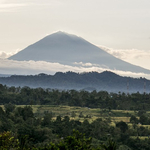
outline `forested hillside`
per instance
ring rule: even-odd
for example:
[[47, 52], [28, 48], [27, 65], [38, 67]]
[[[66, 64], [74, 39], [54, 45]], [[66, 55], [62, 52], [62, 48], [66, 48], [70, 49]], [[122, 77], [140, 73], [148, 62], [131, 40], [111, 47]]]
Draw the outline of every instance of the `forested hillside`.
[[128, 93], [137, 92], [141, 92], [141, 93], [150, 91], [150, 81], [144, 78], [139, 78], [123, 77], [116, 74], [112, 72], [106, 71], [101, 73], [95, 72], [84, 73], [66, 72], [67, 73], [58, 72], [54, 75], [48, 75], [43, 73], [36, 75], [29, 75], [25, 76], [21, 75], [13, 75], [9, 77], [0, 77], [0, 83], [4, 85], [11, 86], [21, 87], [28, 86], [34, 88], [40, 87], [43, 88], [49, 88], [63, 90], [69, 90], [73, 89], [78, 90], [83, 90], [91, 91], [96, 90], [100, 91], [100, 90], [104, 91], [113, 92], [123, 92]]

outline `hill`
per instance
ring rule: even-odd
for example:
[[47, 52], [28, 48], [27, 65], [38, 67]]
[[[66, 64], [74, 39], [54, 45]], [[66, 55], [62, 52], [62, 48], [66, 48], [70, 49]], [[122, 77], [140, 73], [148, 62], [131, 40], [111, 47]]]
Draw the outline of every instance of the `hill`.
[[37, 88], [38, 87], [55, 89], [66, 90], [72, 89], [79, 90], [86, 90], [91, 91], [96, 90], [100, 90], [112, 92], [120, 92], [118, 91], [125, 92], [130, 92], [130, 93], [139, 91], [140, 92], [149, 92], [150, 90], [150, 80], [148, 80], [144, 78], [139, 78], [123, 77], [116, 74], [112, 72], [106, 71], [101, 73], [95, 72], [84, 73], [66, 72], [67, 73], [58, 72], [54, 75], [48, 75], [43, 73], [36, 75], [30, 75], [26, 76], [20, 75], [13, 75], [9, 77], [0, 77], [0, 83], [4, 85], [11, 86], [19, 86], [23, 87], [24, 86], [28, 86], [33, 88]]

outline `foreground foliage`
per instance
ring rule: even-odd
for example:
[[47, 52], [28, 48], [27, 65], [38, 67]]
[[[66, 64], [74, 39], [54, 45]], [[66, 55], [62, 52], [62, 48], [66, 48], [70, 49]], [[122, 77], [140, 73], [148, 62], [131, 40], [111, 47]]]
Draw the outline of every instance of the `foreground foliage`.
[[100, 145], [100, 147], [96, 148], [92, 148], [91, 144], [92, 138], [90, 138], [86, 139], [84, 135], [85, 134], [79, 133], [80, 132], [74, 130], [72, 136], [68, 136], [63, 139], [59, 140], [59, 142], [55, 143], [50, 142], [52, 143], [46, 145], [42, 147], [28, 146], [28, 147], [24, 144], [25, 143], [27, 144], [26, 137], [25, 139], [24, 137], [24, 143], [20, 142], [19, 144], [19, 140], [14, 137], [11, 132], [5, 132], [1, 134], [0, 135], [0, 149], [5, 150], [11, 149], [14, 150], [72, 150], [70, 149], [75, 150], [116, 150], [117, 148], [116, 143], [109, 139], [109, 140], [106, 146], [106, 144]]
[[[112, 93], [108, 93], [104, 91], [99, 92], [95, 91], [91, 92], [70, 90], [71, 91], [62, 91], [37, 88], [39, 89], [31, 89], [27, 87], [22, 88], [8, 87], [0, 85], [0, 102], [4, 107], [0, 107], [0, 143], [1, 149], [34, 149], [45, 150], [52, 149], [56, 150], [63, 149], [70, 149], [70, 147], [74, 147], [74, 149], [80, 149], [80, 147], [83, 146], [81, 149], [114, 149], [118, 148], [118, 150], [125, 149], [140, 150], [142, 149], [149, 150], [150, 145], [150, 141], [149, 137], [150, 133], [150, 129], [145, 126], [140, 126], [139, 123], [145, 125], [150, 125], [150, 115], [144, 110], [148, 110], [150, 107], [149, 99], [150, 101], [150, 95], [145, 93], [142, 94], [138, 93], [131, 94], [119, 93], [118, 94]], [[108, 116], [95, 119], [91, 122], [87, 121], [89, 116], [84, 116], [82, 112], [79, 114], [79, 118], [82, 118], [82, 120], [75, 120], [75, 112], [71, 114], [72, 118], [69, 117], [69, 115], [63, 116], [59, 115], [54, 119], [53, 113], [50, 111], [44, 111], [42, 115], [38, 115], [33, 113], [33, 104], [50, 104], [57, 105], [62, 104], [72, 106], [85, 106], [89, 108], [97, 107], [108, 111]], [[125, 122], [120, 120], [114, 123], [113, 127], [111, 124], [112, 121], [110, 116], [113, 112], [112, 109], [118, 109], [118, 108], [135, 110], [136, 116], [132, 115], [128, 113], [128, 117], [130, 117], [130, 126]], [[117, 148], [115, 143], [106, 140], [113, 138], [117, 143]], [[19, 107], [14, 104], [26, 104], [26, 107]], [[74, 130], [79, 131], [77, 135], [72, 131]], [[140, 139], [140, 137], [148, 137], [144, 139]], [[79, 133], [85, 133], [83, 135]], [[80, 138], [78, 139], [79, 134]]]
[[[12, 104], [6, 104], [4, 108], [5, 112], [0, 106], [0, 132], [2, 133], [0, 136], [0, 144], [1, 148], [11, 149], [15, 148], [16, 149], [30, 149], [37, 148], [42, 150], [55, 149], [57, 150], [62, 149], [70, 149], [70, 147], [77, 147], [83, 146], [82, 149], [97, 149], [101, 148], [108, 150], [113, 148], [116, 149], [116, 144], [111, 141], [105, 142], [109, 139], [114, 139], [118, 144], [118, 150], [125, 147], [129, 147], [134, 150], [149, 149], [150, 145], [150, 140], [148, 137], [150, 134], [150, 130], [143, 126], [139, 126], [136, 124], [137, 118], [132, 116], [130, 119], [133, 124], [133, 128], [129, 127], [124, 121], [117, 122], [115, 126], [111, 126], [110, 123], [111, 120], [103, 118], [98, 118], [89, 124], [88, 119], [84, 118], [83, 122], [76, 120], [72, 120], [67, 116], [62, 117], [58, 115], [54, 121], [52, 118], [52, 114], [47, 112], [46, 112], [42, 118], [34, 115], [33, 111], [31, 106], [20, 107], [16, 107]], [[142, 140], [137, 136], [147, 136], [147, 138]], [[74, 129], [79, 131], [77, 132], [73, 131]]]
[[15, 138], [12, 134], [13, 133], [6, 131], [8, 132], [4, 132], [0, 134], [0, 149], [3, 150], [14, 149], [18, 150], [19, 148], [19, 140]]

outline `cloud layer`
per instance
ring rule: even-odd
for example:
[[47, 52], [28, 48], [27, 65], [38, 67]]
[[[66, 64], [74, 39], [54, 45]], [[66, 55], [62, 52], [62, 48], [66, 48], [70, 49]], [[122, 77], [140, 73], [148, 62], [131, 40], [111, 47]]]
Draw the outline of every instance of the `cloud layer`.
[[[149, 79], [150, 79], [150, 75], [149, 74], [139, 73], [127, 72], [116, 70], [111, 70], [106, 66], [95, 64], [78, 62], [74, 62], [74, 65], [76, 66], [63, 65], [58, 63], [54, 63], [42, 61], [22, 61], [8, 60], [7, 58], [13, 55], [19, 51], [20, 50], [15, 50], [17, 51], [12, 53], [8, 53], [1, 51], [0, 52], [0, 74], [35, 74], [42, 73], [53, 74], [56, 72], [60, 71], [64, 72], [68, 71], [81, 72], [87, 72], [94, 71], [101, 72], [107, 70], [111, 71], [123, 76], [140, 77], [145, 77]], [[125, 50], [117, 50], [110, 48], [105, 47], [103, 46], [98, 46], [102, 49], [114, 56], [118, 58], [139, 66], [144, 67], [148, 69], [150, 69], [150, 65], [149, 67], [150, 61], [150, 51], [140, 50], [135, 49]]]
[[57, 63], [53, 63], [42, 61], [17, 61], [5, 59], [0, 59], [0, 74], [12, 74], [27, 75], [43, 73], [49, 74], [53, 74], [56, 72], [60, 72], [58, 71], [65, 72], [69, 71], [80, 72], [90, 72], [94, 71], [101, 72], [106, 70], [114, 72], [122, 76], [126, 76], [137, 77], [145, 77], [149, 79], [150, 79], [150, 74], [139, 73], [127, 72], [116, 70], [111, 70], [105, 67], [97, 66], [98, 65], [88, 63], [84, 64], [81, 62], [76, 65], [78, 66], [72, 66], [64, 65]]
[[150, 69], [150, 50], [146, 50], [130, 49], [123, 49], [115, 50], [117, 49], [108, 48], [104, 46], [98, 46], [102, 49], [114, 56], [125, 61], [129, 62], [129, 63], [143, 67], [147, 69]]
[[18, 50], [17, 50], [13, 52], [8, 52], [0, 51], [0, 58], [3, 59], [7, 58], [17, 53], [18, 52], [20, 51]]
[[11, 3], [9, 0], [9, 2], [4, 0], [0, 0], [0, 12], [10, 12], [14, 11], [15, 8], [15, 11], [17, 7], [18, 8], [26, 6], [28, 4], [22, 3], [19, 1], [12, 0]]
[[5, 0], [0, 0], [0, 12], [8, 12], [17, 11], [19, 7], [20, 8], [27, 6], [39, 6], [39, 7], [43, 6], [47, 6], [51, 5], [52, 6], [62, 4], [58, 1], [54, 0], [49, 1], [45, 0], [42, 1], [38, 0], [31, 0], [33, 1], [27, 0], [22, 0], [24, 1], [16, 0], [7, 1]]

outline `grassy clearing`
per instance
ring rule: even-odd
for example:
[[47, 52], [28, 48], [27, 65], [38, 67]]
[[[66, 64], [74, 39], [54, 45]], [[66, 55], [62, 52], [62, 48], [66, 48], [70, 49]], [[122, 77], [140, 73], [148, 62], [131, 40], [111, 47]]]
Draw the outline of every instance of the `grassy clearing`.
[[149, 136], [130, 136], [130, 138], [135, 139], [139, 138], [139, 139], [143, 140], [148, 139], [150, 138]]
[[[132, 123], [130, 123], [130, 116], [133, 115], [137, 116], [137, 112], [133, 111], [125, 110], [113, 110], [109, 111], [108, 109], [92, 108], [84, 107], [71, 106], [67, 106], [59, 105], [61, 106], [51, 105], [32, 105], [33, 113], [34, 113], [36, 117], [43, 117], [45, 113], [51, 113], [53, 116], [54, 121], [58, 115], [59, 117], [59, 115], [63, 117], [65, 116], [69, 116], [71, 120], [77, 120], [83, 122], [86, 118], [90, 123], [92, 122], [98, 118], [102, 118], [104, 120], [111, 120], [110, 123], [110, 125], [115, 127], [117, 122], [123, 121], [127, 123], [129, 127], [129, 128], [133, 128]], [[143, 140], [150, 137], [146, 136], [137, 136], [142, 140]], [[136, 125], [138, 126], [142, 126], [147, 128], [150, 129], [150, 125]], [[24, 107], [27, 105], [18, 105], [15, 107]], [[135, 136], [130, 137], [135, 139], [138, 137], [136, 136]], [[4, 109], [4, 107], [5, 106], [1, 105], [0, 106]], [[150, 115], [150, 111], [146, 113], [149, 113]]]
[[110, 111], [105, 109], [95, 108], [82, 107], [70, 106], [65, 106], [59, 105], [61, 106], [45, 105], [33, 105], [32, 108], [33, 108], [33, 112], [38, 116], [42, 116], [41, 117], [45, 114], [43, 113], [52, 113], [54, 119], [59, 115], [63, 117], [65, 116], [69, 116], [71, 119], [83, 121], [85, 119], [86, 119], [90, 122], [91, 122], [97, 119], [97, 118], [101, 118], [105, 119], [107, 118], [111, 119], [111, 125], [113, 125], [114, 126], [116, 122], [123, 121], [127, 123], [131, 122], [130, 121], [130, 118], [131, 114], [134, 115], [136, 115], [134, 111], [122, 110], [112, 110]]
[[[111, 119], [111, 124], [114, 126], [116, 122], [123, 121], [127, 123], [131, 122], [130, 121], [130, 117], [131, 115], [135, 115], [137, 114], [133, 111], [125, 110], [113, 110], [109, 111], [108, 109], [92, 108], [84, 107], [71, 106], [67, 106], [59, 105], [60, 106], [52, 105], [32, 105], [33, 113], [38, 117], [43, 117], [45, 113], [52, 113], [54, 119], [59, 115], [63, 117], [65, 116], [69, 116], [72, 119], [83, 121], [85, 119], [86, 119], [90, 122], [91, 122], [97, 119], [97, 118], [101, 118], [105, 119], [107, 118]], [[18, 105], [15, 107], [24, 107], [27, 105]], [[2, 105], [1, 106], [4, 110], [4, 106]]]
[[144, 127], [150, 129], [150, 125], [139, 125]]
[[[108, 119], [108, 117], [111, 121], [111, 125], [113, 126], [118, 122], [123, 121], [129, 124], [130, 122], [130, 117], [131, 115], [135, 115], [136, 117], [136, 113], [135, 111], [127, 110], [113, 110], [109, 111], [108, 109], [92, 108], [84, 107], [73, 106], [53, 105], [32, 105], [33, 113], [38, 117], [43, 117], [45, 113], [52, 113], [54, 119], [59, 115], [63, 117], [65, 116], [69, 116], [72, 119], [82, 121], [85, 119], [86, 119], [90, 122], [91, 122], [97, 119], [97, 118]], [[24, 107], [27, 105], [18, 105], [15, 107]], [[1, 106], [4, 110], [4, 106], [2, 105]], [[145, 126], [149, 128], [150, 128], [150, 126]], [[149, 114], [150, 112], [150, 111], [148, 112]]]
[[118, 122], [122, 121], [128, 123], [130, 122], [130, 117], [111, 117], [111, 120], [114, 122]]

